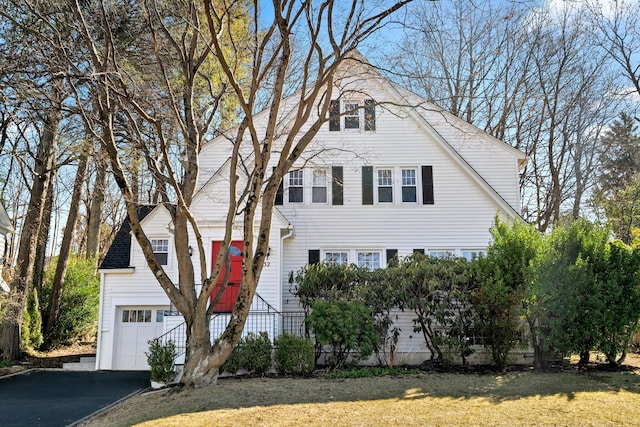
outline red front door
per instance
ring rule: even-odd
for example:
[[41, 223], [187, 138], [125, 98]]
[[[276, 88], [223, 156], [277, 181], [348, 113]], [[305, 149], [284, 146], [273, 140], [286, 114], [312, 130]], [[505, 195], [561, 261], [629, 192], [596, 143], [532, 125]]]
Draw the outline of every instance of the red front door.
[[[229, 252], [230, 268], [227, 287], [222, 297], [215, 307], [215, 312], [232, 312], [236, 301], [242, 278], [242, 249], [243, 245], [242, 241], [232, 241]], [[225, 269], [221, 274], [211, 297], [213, 299], [221, 288], [225, 280]], [[221, 242], [214, 242], [212, 249], [212, 264], [214, 263], [221, 246]]]

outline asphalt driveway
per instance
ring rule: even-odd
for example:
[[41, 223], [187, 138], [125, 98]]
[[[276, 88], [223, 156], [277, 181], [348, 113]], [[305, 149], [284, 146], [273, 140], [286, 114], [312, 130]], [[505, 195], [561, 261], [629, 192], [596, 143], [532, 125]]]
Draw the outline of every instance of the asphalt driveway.
[[35, 371], [28, 373], [0, 379], [0, 425], [5, 427], [30, 426], [67, 426], [85, 417], [138, 390], [149, 387], [149, 372], [115, 371], [81, 372], [55, 371]]

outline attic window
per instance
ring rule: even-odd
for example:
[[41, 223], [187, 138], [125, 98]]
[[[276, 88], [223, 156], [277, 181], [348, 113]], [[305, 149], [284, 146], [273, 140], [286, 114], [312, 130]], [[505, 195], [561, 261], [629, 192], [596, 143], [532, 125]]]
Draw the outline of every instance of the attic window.
[[360, 125], [359, 114], [360, 114], [359, 107], [359, 103], [345, 103], [344, 108], [345, 114], [344, 121], [345, 129], [359, 129]]
[[352, 100], [346, 101], [332, 100], [329, 109], [329, 131], [352, 130], [376, 131], [376, 122], [375, 101], [368, 99], [361, 102]]

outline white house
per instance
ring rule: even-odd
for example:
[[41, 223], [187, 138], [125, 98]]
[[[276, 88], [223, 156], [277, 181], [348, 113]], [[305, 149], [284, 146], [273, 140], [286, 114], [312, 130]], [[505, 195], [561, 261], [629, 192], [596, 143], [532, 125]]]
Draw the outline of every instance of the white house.
[[[329, 120], [315, 138], [304, 161], [286, 177], [276, 201], [268, 258], [260, 280], [253, 308], [254, 318], [248, 321], [246, 329], [267, 330], [271, 336], [300, 327], [300, 319], [291, 314], [302, 310], [292, 292], [291, 275], [306, 264], [323, 260], [356, 264], [373, 269], [384, 268], [391, 258], [419, 251], [434, 255], [452, 254], [468, 257], [485, 249], [490, 239], [490, 228], [497, 214], [510, 221], [518, 217], [520, 208], [519, 171], [526, 159], [524, 154], [384, 78], [363, 61], [352, 61], [343, 66], [337, 97], [332, 102], [332, 114], [353, 111]], [[148, 369], [145, 354], [148, 339], [159, 336], [180, 324], [181, 318], [172, 312], [169, 301], [151, 273], [125, 222], [101, 267], [100, 311], [96, 369]], [[226, 202], [217, 198], [216, 186], [224, 184], [230, 145], [226, 138], [220, 137], [209, 142], [201, 152], [201, 183], [193, 209], [201, 227], [209, 261], [215, 255], [216, 245], [223, 237]], [[163, 207], [141, 207], [143, 225], [170, 275], [176, 273], [170, 219]], [[403, 329], [399, 350], [415, 360], [424, 360], [428, 355], [421, 337], [412, 332], [411, 315], [398, 316], [395, 325]], [[222, 302], [212, 328], [213, 335], [222, 327], [229, 305]], [[291, 107], [292, 98], [285, 100], [283, 109]], [[266, 120], [266, 115], [258, 115], [256, 120]]]
[[14, 229], [11, 223], [11, 221], [3, 205], [0, 202], [0, 293], [5, 292], [9, 292], [10, 289], [3, 277], [3, 273], [2, 271], [4, 263], [5, 252], [7, 245], [7, 235], [13, 233]]

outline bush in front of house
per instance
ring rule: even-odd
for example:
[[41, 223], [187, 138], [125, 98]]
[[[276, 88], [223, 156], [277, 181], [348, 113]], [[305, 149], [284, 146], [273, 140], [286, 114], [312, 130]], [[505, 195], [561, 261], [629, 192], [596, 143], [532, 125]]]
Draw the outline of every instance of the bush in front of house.
[[271, 352], [272, 348], [268, 333], [263, 331], [258, 334], [251, 332], [241, 339], [238, 344], [229, 357], [222, 366], [220, 371], [235, 375], [240, 369], [245, 368], [250, 374], [263, 375], [272, 367]]
[[268, 333], [263, 331], [258, 334], [249, 332], [243, 340], [243, 344], [242, 348], [243, 354], [244, 368], [252, 374], [263, 375], [271, 368], [272, 364], [271, 354], [272, 348], [271, 342], [269, 338]]
[[232, 352], [225, 362], [220, 368], [221, 373], [225, 372], [234, 375], [239, 371], [242, 366], [242, 354], [241, 347], [242, 341], [240, 341], [233, 350]]
[[290, 334], [284, 334], [275, 339], [274, 343], [275, 347], [274, 359], [275, 367], [280, 374], [294, 375], [299, 376], [307, 376], [312, 373], [315, 366], [315, 354], [313, 341], [309, 339]]
[[359, 301], [336, 301], [332, 302], [317, 300], [313, 302], [313, 312], [307, 317], [306, 322], [313, 331], [318, 346], [329, 346], [331, 350], [325, 362], [332, 368], [338, 368], [350, 361], [354, 363], [366, 359], [372, 355], [374, 350], [379, 343], [379, 337], [374, 324], [375, 320], [371, 309]]
[[168, 384], [175, 379], [175, 359], [177, 355], [176, 345], [171, 340], [166, 343], [162, 343], [161, 340], [156, 338], [148, 341], [149, 347], [149, 351], [145, 353], [147, 357], [147, 361], [151, 369], [151, 380], [155, 382]]

